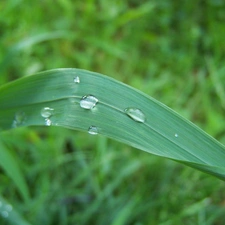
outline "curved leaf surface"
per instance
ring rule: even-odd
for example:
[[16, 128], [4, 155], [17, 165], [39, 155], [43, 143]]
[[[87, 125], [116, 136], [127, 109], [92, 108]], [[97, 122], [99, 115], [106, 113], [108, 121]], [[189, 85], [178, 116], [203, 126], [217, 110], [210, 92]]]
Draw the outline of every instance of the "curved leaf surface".
[[[73, 129], [87, 131], [91, 128], [93, 133], [98, 133], [125, 143], [134, 147], [156, 155], [172, 159], [214, 175], [225, 180], [225, 147], [192, 123], [183, 118], [172, 110], [156, 100], [137, 90], [113, 79], [103, 75], [96, 73], [78, 69], [55, 69], [20, 79], [5, 85], [0, 88], [0, 126], [3, 130], [18, 126], [45, 125], [61, 126]], [[80, 103], [82, 99], [88, 102], [83, 102], [86, 106]]]

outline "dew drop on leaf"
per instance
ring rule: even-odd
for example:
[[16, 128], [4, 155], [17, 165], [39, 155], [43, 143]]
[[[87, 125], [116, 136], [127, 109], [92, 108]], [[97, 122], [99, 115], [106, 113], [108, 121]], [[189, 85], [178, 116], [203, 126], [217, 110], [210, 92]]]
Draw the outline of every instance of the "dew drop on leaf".
[[88, 96], [83, 96], [81, 100], [80, 101], [80, 107], [86, 109], [91, 109], [95, 107], [98, 101], [98, 99], [92, 95], [86, 95]]
[[41, 115], [44, 119], [45, 117], [45, 125], [47, 126], [51, 126], [52, 122], [50, 119], [50, 118], [53, 114], [54, 109], [49, 107], [44, 107], [44, 109], [43, 107], [41, 111]]
[[146, 118], [144, 113], [139, 109], [137, 108], [129, 107], [124, 110], [126, 114], [134, 120], [141, 123], [145, 122]]
[[75, 81], [73, 82], [79, 84], [80, 83], [80, 79], [79, 76], [76, 76], [73, 81]]
[[98, 128], [95, 126], [90, 126], [88, 130], [88, 133], [92, 135], [97, 135], [98, 133]]
[[47, 126], [51, 126], [52, 122], [49, 118], [46, 118], [45, 121], [45, 125]]
[[53, 109], [49, 107], [44, 107], [41, 111], [41, 115], [43, 118], [47, 118], [51, 117], [54, 109]]
[[179, 136], [176, 132], [174, 136], [177, 138]]

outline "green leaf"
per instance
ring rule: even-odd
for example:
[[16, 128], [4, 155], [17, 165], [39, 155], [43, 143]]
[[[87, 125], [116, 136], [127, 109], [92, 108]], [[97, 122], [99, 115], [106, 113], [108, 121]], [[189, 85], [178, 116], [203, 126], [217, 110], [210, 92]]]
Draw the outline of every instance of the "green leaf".
[[[21, 195], [26, 202], [29, 198], [29, 194], [28, 187], [24, 178], [21, 171], [16, 159], [8, 150], [7, 148], [2, 141], [1, 139], [0, 142], [0, 165], [5, 171], [8, 176], [13, 180], [21, 194]], [[1, 138], [2, 140], [2, 137]]]
[[[20, 79], [5, 85], [0, 88], [0, 125], [3, 130], [18, 126], [47, 125], [59, 126], [86, 131], [86, 132], [91, 128], [92, 133], [98, 133], [109, 137], [150, 153], [177, 161], [214, 175], [225, 180], [225, 147], [192, 123], [186, 120], [170, 109], [161, 103], [139, 91], [122, 83], [103, 75], [96, 73], [78, 69], [56, 69], [49, 71], [43, 72], [36, 75]], [[85, 96], [91, 101], [85, 106], [86, 102], [81, 99]], [[92, 105], [93, 109], [84, 109]]]

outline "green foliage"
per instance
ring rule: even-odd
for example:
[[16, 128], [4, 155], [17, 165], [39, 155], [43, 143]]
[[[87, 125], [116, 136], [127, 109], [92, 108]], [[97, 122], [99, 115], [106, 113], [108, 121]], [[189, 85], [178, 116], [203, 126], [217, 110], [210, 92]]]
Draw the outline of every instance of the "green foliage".
[[[106, 74], [137, 88], [169, 106], [202, 128], [222, 143], [225, 143], [224, 126], [224, 55], [224, 1], [160, 1], [77, 1], [55, 1], [53, 6], [51, 1], [8, 0], [0, 2], [0, 72], [1, 70], [0, 83], [4, 84], [19, 77], [54, 68], [64, 67], [77, 67]], [[55, 128], [34, 127], [31, 129], [23, 128], [11, 130], [1, 134], [1, 140], [14, 160], [29, 189], [30, 200], [27, 202], [22, 200], [21, 190], [12, 181], [12, 176], [2, 171], [0, 175], [0, 193], [20, 216], [33, 224], [196, 224], [224, 224], [224, 183], [210, 176], [168, 160], [161, 159], [139, 151], [100, 136], [91, 136], [85, 133]], [[2, 225], [10, 223], [11, 214], [6, 218], [1, 218]]]

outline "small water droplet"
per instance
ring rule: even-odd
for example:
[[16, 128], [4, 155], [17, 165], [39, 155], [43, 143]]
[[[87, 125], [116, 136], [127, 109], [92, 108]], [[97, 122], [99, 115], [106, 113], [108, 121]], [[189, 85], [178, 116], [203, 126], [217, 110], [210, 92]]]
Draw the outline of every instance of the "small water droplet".
[[44, 107], [41, 111], [41, 115], [43, 118], [47, 118], [51, 117], [54, 109], [49, 107]]
[[176, 138], [179, 136], [176, 132], [175, 135]]
[[1, 213], [2, 217], [7, 218], [9, 214], [7, 211], [2, 211]]
[[98, 133], [98, 128], [95, 126], [90, 126], [88, 130], [88, 133], [92, 135], [97, 135]]
[[87, 109], [91, 109], [95, 107], [98, 101], [98, 99], [92, 95], [86, 95], [88, 96], [83, 96], [81, 100], [80, 99], [80, 104], [81, 108]]
[[26, 115], [25, 112], [19, 111], [15, 113], [14, 119], [12, 125], [12, 127], [16, 127], [20, 126], [24, 123], [26, 119]]
[[49, 118], [46, 118], [45, 121], [45, 125], [47, 126], [51, 126], [52, 122]]
[[140, 109], [136, 108], [129, 107], [125, 109], [125, 113], [134, 120], [141, 123], [145, 122], [146, 118], [144, 114]]
[[75, 81], [73, 82], [79, 84], [80, 83], [80, 79], [79, 76], [76, 76], [73, 81]]

